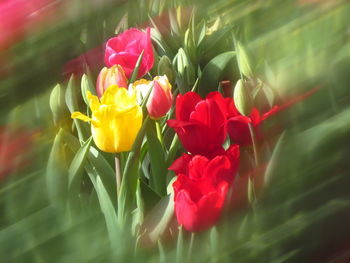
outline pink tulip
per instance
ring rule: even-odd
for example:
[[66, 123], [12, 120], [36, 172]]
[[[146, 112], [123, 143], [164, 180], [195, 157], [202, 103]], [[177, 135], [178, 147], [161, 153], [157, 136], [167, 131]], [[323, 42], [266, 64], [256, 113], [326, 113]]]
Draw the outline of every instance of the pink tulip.
[[127, 78], [130, 78], [133, 71], [136, 65], [136, 63], [142, 51], [144, 51], [143, 57], [140, 66], [137, 77], [140, 78], [149, 72], [153, 66], [154, 62], [154, 57], [150, 34], [150, 28], [147, 28], [145, 33], [135, 28], [132, 28], [108, 40], [106, 44], [105, 57], [105, 64], [109, 67], [119, 64], [123, 69]]

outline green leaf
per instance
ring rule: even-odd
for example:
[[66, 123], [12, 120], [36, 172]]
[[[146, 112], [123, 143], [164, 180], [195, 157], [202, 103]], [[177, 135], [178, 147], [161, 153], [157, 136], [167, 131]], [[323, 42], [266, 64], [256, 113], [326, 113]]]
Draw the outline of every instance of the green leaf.
[[146, 231], [146, 234], [149, 238], [152, 243], [156, 243], [168, 228], [174, 214], [174, 203], [173, 199], [174, 199], [173, 195], [169, 195], [162, 198], [160, 202], [152, 209], [145, 219], [143, 227]]
[[239, 41], [236, 41], [235, 44], [237, 55], [237, 60], [240, 71], [242, 73], [247, 77], [253, 77], [253, 74], [250, 61], [248, 56], [247, 52], [243, 46]]
[[135, 82], [136, 78], [137, 78], [141, 62], [144, 54], [144, 50], [143, 49], [139, 56], [134, 69], [132, 73], [131, 77], [129, 81], [129, 83], [131, 83]]
[[77, 194], [80, 188], [81, 179], [83, 172], [88, 153], [91, 145], [92, 139], [92, 137], [90, 137], [77, 152], [73, 159], [69, 168], [68, 175], [69, 173], [69, 181], [68, 185], [69, 187], [69, 191], [73, 194], [73, 198], [77, 198]]
[[90, 94], [96, 95], [96, 91], [94, 86], [92, 82], [90, 77], [88, 75], [84, 74], [81, 79], [81, 93], [85, 103], [86, 103], [87, 106], [91, 106], [89, 105], [89, 101], [87, 97], [87, 93], [88, 91], [92, 93]]
[[102, 212], [105, 218], [108, 233], [111, 243], [112, 250], [118, 248], [119, 244], [119, 234], [120, 232], [118, 226], [118, 222], [116, 212], [113, 204], [100, 177], [101, 176], [97, 176], [96, 181], [96, 190]]
[[104, 157], [102, 153], [92, 146], [91, 146], [89, 150], [88, 159], [89, 163], [91, 164], [93, 168], [100, 177], [105, 186], [106, 189], [113, 203], [116, 203], [117, 201], [116, 183], [115, 172], [114, 170], [109, 163]]
[[77, 93], [77, 88], [75, 85], [75, 80], [74, 75], [71, 75], [71, 76], [68, 83], [65, 95], [65, 98], [66, 104], [70, 112], [72, 113], [78, 110], [79, 110], [78, 104]]
[[206, 34], [207, 29], [205, 20], [203, 19], [198, 26], [198, 30], [194, 31], [197, 32], [199, 32], [198, 37], [196, 43], [197, 47], [199, 47], [199, 46], [203, 40]]
[[122, 226], [125, 221], [126, 217], [130, 210], [135, 199], [137, 182], [139, 176], [140, 154], [142, 143], [145, 135], [147, 124], [150, 118], [147, 116], [143, 123], [141, 128], [136, 138], [131, 151], [127, 159], [123, 173], [121, 186], [118, 195], [118, 218]]
[[[116, 203], [117, 201], [116, 182], [115, 177], [115, 173], [113, 169], [108, 162], [98, 150], [92, 146], [90, 146], [89, 151], [87, 158], [88, 158], [88, 163], [86, 163], [85, 168], [90, 177], [91, 181], [95, 181], [98, 174], [104, 183], [111, 200]], [[71, 150], [73, 152], [77, 152], [80, 148], [80, 144], [78, 139], [74, 136], [66, 131], [62, 130], [62, 135], [64, 141]]]
[[152, 18], [149, 15], [150, 22], [151, 22], [153, 27], [151, 30], [151, 37], [154, 42], [158, 45], [161, 50], [161, 54], [162, 52], [163, 54], [171, 57], [172, 56], [172, 52], [170, 47], [167, 45], [162, 36], [158, 27]]
[[229, 51], [221, 54], [215, 57], [204, 67], [200, 81], [198, 90], [200, 94], [200, 95], [205, 96], [216, 87], [217, 87], [223, 75], [223, 73], [228, 64], [232, 61], [236, 54], [234, 51]]
[[166, 160], [166, 163], [168, 167], [171, 165], [175, 158], [177, 152], [180, 146], [180, 141], [177, 135], [178, 134], [175, 134], [172, 141]]
[[170, 27], [171, 31], [171, 35], [174, 36], [180, 36], [180, 31], [178, 21], [175, 16], [173, 12], [176, 11], [170, 9], [168, 13], [169, 15]]
[[[68, 83], [65, 95], [65, 98], [66, 104], [71, 114], [72, 113], [76, 111], [80, 111], [79, 107], [78, 98], [79, 88], [75, 85], [74, 80], [74, 75], [72, 75]], [[79, 139], [82, 143], [84, 140], [85, 142], [88, 137], [88, 129], [86, 125], [86, 124], [79, 120], [75, 119], [73, 119], [74, 124], [77, 129]]]
[[144, 208], [146, 212], [149, 211], [154, 208], [154, 207], [160, 200], [161, 199], [159, 195], [144, 182], [140, 180], [140, 185], [141, 193], [144, 203]]
[[269, 162], [266, 168], [264, 176], [264, 184], [268, 184], [270, 182], [273, 175], [276, 171], [277, 165], [282, 149], [283, 141], [284, 143], [285, 132], [283, 132], [279, 137], [279, 138], [274, 148]]
[[151, 184], [155, 191], [161, 196], [166, 195], [166, 180], [167, 168], [164, 151], [162, 146], [160, 142], [157, 137], [155, 126], [155, 121], [151, 120], [148, 125], [146, 133], [148, 145], [148, 150], [150, 158], [151, 170], [151, 174], [150, 181], [151, 179]]
[[141, 184], [139, 179], [137, 183], [136, 198], [136, 202], [137, 206], [136, 208], [132, 213], [132, 225], [131, 227], [133, 235], [137, 235], [137, 234], [139, 231], [141, 225], [142, 225], [144, 218], [144, 202], [142, 197], [141, 188]]
[[46, 182], [50, 199], [53, 203], [62, 204], [67, 196], [68, 182], [68, 167], [65, 156], [63, 135], [63, 131], [61, 128], [54, 140], [52, 148], [50, 153], [46, 170]]
[[174, 57], [174, 61], [176, 61], [177, 71], [180, 78], [188, 85], [192, 85], [195, 81], [195, 74], [193, 66], [190, 59], [187, 54], [183, 48], [180, 48], [177, 54], [175, 59]]
[[120, 190], [118, 194], [118, 217], [120, 225], [123, 226], [133, 204], [135, 200], [136, 194], [139, 166], [139, 152], [130, 152], [128, 160], [123, 175]]
[[174, 77], [174, 75], [172, 65], [170, 59], [166, 56], [162, 56], [158, 64], [157, 72], [159, 76], [166, 75], [170, 83], [173, 83]]

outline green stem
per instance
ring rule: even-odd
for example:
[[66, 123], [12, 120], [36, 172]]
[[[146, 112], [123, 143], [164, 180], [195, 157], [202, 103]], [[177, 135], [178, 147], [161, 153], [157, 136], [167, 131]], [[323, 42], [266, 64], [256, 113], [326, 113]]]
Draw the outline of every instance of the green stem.
[[149, 120], [149, 115], [145, 119], [140, 131], [139, 131], [125, 165], [122, 177], [123, 179], [121, 182], [120, 190], [118, 194], [118, 219], [121, 227], [123, 227], [128, 211], [130, 210], [135, 198], [136, 192], [136, 188], [138, 176], [132, 172], [139, 163], [138, 159], [140, 155], [140, 151], [145, 134], [146, 130]]
[[160, 143], [163, 148], [164, 150], [165, 148], [163, 138], [162, 131], [160, 123], [160, 121], [158, 120], [155, 121], [156, 127], [157, 137]]
[[[254, 155], [256, 169], [257, 169], [259, 165], [259, 161], [258, 157], [257, 148], [256, 139], [252, 124], [250, 123], [248, 123], [248, 125], [252, 141], [252, 143]], [[254, 211], [256, 198], [255, 187], [255, 181], [253, 176], [250, 176], [251, 183], [250, 184], [251, 185], [250, 189], [247, 190], [252, 192], [248, 194], [251, 196], [250, 201], [253, 209]], [[249, 183], [248, 186], [249, 187]]]
[[253, 150], [254, 154], [254, 156], [256, 167], [260, 166], [259, 165], [259, 161], [257, 152], [257, 148], [256, 139], [252, 124], [250, 123], [248, 123], [248, 125], [252, 141]]
[[169, 167], [170, 166], [174, 159], [177, 151], [180, 144], [179, 138], [178, 138], [177, 134], [175, 134], [170, 147], [167, 158], [166, 159], [166, 163]]
[[189, 246], [187, 257], [187, 262], [191, 262], [191, 258], [192, 254], [193, 246], [194, 241], [195, 233], [192, 232], [191, 235]]
[[116, 180], [117, 190], [117, 194], [119, 194], [121, 182], [122, 178], [121, 179], [120, 163], [118, 156], [116, 154], [115, 159], [115, 168]]

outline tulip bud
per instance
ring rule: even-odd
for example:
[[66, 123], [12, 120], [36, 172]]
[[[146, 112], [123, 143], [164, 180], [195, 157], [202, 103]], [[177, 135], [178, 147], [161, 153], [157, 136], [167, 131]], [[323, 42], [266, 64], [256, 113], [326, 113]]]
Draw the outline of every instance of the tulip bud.
[[119, 86], [117, 87], [122, 87], [127, 88], [127, 83], [128, 81], [122, 68], [120, 65], [115, 65], [110, 68], [108, 68], [104, 67], [100, 72], [97, 79], [96, 88], [97, 93], [98, 97], [101, 97], [106, 89], [110, 86], [115, 85]]
[[140, 106], [141, 105], [152, 87], [153, 84], [152, 81], [151, 81], [144, 79], [140, 79], [129, 85], [129, 92], [135, 91], [136, 93], [137, 98], [137, 102]]
[[65, 91], [63, 87], [61, 85], [57, 84], [53, 89], [50, 95], [49, 103], [53, 116], [53, 120], [55, 125], [58, 125], [59, 121], [65, 117], [68, 111], [65, 102]]
[[170, 84], [166, 75], [162, 76], [159, 76], [155, 77], [153, 82], [154, 82], [152, 91], [146, 105], [150, 118], [154, 119], [158, 119], [166, 115], [167, 111], [168, 112], [172, 105], [172, 98], [173, 100], [171, 89], [171, 84]]
[[245, 116], [249, 116], [251, 112], [252, 108], [252, 102], [251, 97], [249, 93], [248, 87], [241, 78], [237, 83], [234, 90], [234, 103], [237, 109], [241, 114]]
[[169, 82], [172, 82], [174, 78], [173, 70], [172, 65], [170, 59], [166, 56], [162, 56], [160, 60], [159, 59], [158, 68], [158, 76], [165, 75], [168, 77]]
[[180, 77], [189, 85], [193, 84], [195, 81], [195, 75], [193, 67], [188, 57], [185, 52], [181, 47], [178, 52], [176, 60], [177, 62], [177, 70], [178, 72]]

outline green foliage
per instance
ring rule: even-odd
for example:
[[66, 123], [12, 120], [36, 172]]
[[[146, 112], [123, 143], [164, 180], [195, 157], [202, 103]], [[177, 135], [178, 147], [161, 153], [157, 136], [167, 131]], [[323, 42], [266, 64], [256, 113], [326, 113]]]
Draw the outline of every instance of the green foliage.
[[215, 57], [204, 67], [201, 78], [198, 90], [201, 95], [204, 96], [211, 91], [212, 91], [214, 85], [216, 88], [223, 75], [225, 69], [235, 56], [235, 52], [233, 51], [230, 51], [220, 54]]

